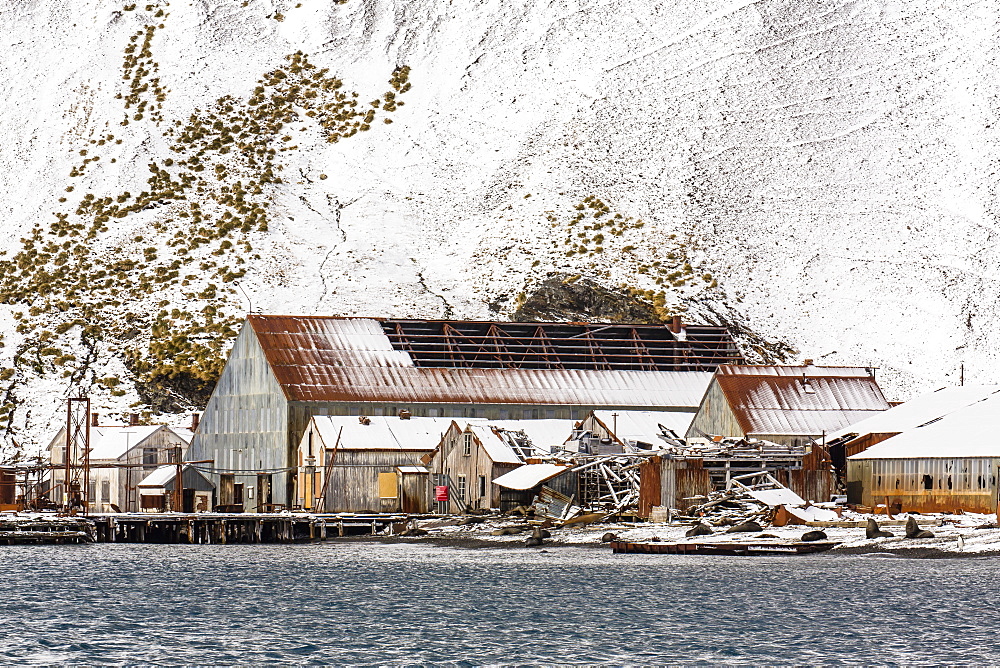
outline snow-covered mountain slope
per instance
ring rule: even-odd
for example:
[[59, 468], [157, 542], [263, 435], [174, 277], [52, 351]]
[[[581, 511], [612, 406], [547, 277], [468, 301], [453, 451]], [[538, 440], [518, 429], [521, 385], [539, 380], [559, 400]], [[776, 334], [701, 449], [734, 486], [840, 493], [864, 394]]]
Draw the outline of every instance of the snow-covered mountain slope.
[[962, 363], [969, 381], [998, 383], [997, 116], [997, 3], [729, 1], [688, 2], [365, 0], [24, 0], [1, 5], [0, 209], [3, 259], [0, 356], [10, 437], [32, 444], [58, 415], [67, 392], [87, 391], [102, 410], [181, 410], [206, 392], [246, 303], [266, 312], [508, 317], [549, 275], [579, 276], [647, 300], [663, 313], [686, 309], [692, 320], [722, 316], [772, 341], [786, 342], [818, 363], [873, 364], [892, 398], [955, 381]]

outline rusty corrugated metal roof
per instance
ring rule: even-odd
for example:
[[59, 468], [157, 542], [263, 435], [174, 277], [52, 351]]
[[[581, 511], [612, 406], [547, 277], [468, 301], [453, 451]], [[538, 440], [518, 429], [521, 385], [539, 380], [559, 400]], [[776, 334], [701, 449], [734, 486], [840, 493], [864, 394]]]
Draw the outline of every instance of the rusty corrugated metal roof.
[[416, 367], [407, 352], [394, 349], [381, 324], [376, 319], [253, 315], [248, 320], [279, 383], [290, 400], [336, 402], [529, 404], [658, 407], [696, 407], [713, 375], [707, 372], [558, 369], [438, 368]]
[[753, 369], [747, 373], [736, 375], [731, 367], [724, 372], [721, 367], [716, 379], [744, 432], [748, 434], [815, 435], [828, 433], [890, 408], [874, 378], [863, 369], [837, 368], [834, 375], [816, 375], [822, 368], [812, 367], [813, 373], [802, 376], [802, 367], [770, 367], [777, 372], [768, 374], [752, 367], [735, 367], [739, 369]]

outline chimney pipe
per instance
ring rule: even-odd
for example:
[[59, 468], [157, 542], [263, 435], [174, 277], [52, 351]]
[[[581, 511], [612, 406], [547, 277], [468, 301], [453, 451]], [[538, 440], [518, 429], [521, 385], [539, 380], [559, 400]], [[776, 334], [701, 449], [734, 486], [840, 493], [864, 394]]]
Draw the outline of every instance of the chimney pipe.
[[139, 413], [131, 413], [129, 416], [129, 426], [139, 426]]
[[200, 423], [200, 413], [192, 413], [191, 418], [191, 424], [190, 429], [193, 433], [197, 431]]
[[671, 322], [669, 326], [670, 331], [675, 334], [679, 334], [682, 329], [682, 321], [681, 316], [678, 314], [672, 316]]
[[94, 427], [98, 427], [99, 425], [99, 414], [95, 412], [91, 414], [91, 426]]

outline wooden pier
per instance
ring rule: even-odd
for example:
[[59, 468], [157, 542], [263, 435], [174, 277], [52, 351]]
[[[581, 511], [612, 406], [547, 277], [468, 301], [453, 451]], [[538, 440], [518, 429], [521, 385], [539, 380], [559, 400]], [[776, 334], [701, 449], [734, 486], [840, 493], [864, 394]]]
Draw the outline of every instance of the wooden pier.
[[99, 543], [212, 544], [307, 543], [354, 535], [376, 534], [388, 528], [404, 525], [410, 518], [400, 514], [335, 514], [329, 515], [277, 513], [273, 514], [213, 513], [129, 513], [91, 515], [87, 517], [31, 516], [7, 516], [0, 519], [0, 544], [20, 544]]

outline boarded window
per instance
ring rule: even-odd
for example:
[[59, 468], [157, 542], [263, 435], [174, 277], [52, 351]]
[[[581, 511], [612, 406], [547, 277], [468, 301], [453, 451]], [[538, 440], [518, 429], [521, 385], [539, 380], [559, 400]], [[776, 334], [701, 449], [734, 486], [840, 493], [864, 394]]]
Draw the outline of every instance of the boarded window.
[[390, 499], [394, 499], [398, 497], [398, 484], [396, 472], [384, 472], [378, 474], [379, 494], [379, 498]]

